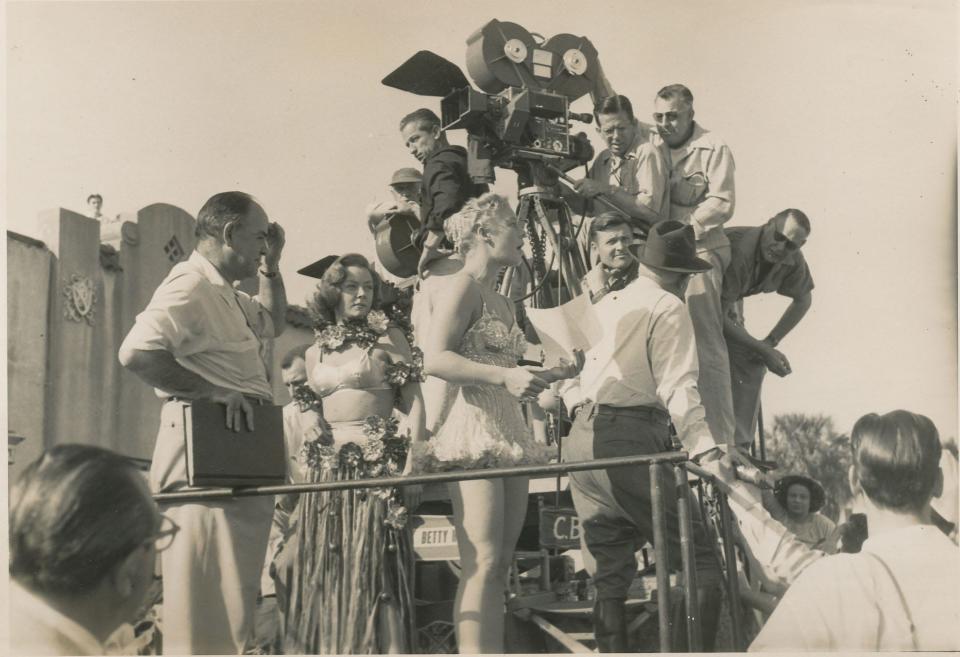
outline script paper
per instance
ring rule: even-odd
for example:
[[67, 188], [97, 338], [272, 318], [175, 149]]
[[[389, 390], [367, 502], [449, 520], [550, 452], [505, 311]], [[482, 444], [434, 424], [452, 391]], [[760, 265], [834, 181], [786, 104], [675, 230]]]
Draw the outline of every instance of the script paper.
[[587, 294], [583, 294], [558, 307], [545, 309], [527, 308], [526, 313], [541, 341], [541, 345], [544, 351], [544, 365], [550, 367], [557, 365], [562, 358], [572, 362], [574, 349], [580, 349], [586, 352], [597, 343], [602, 335], [602, 327]]

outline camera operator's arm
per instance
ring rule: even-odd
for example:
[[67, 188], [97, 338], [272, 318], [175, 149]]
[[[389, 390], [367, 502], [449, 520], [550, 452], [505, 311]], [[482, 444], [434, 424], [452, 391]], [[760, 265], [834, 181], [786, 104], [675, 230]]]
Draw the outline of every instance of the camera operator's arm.
[[664, 212], [665, 194], [668, 178], [668, 169], [662, 153], [652, 144], [644, 144], [636, 153], [635, 181], [632, 186], [638, 190], [634, 193], [623, 187], [600, 180], [592, 168], [590, 177], [577, 183], [575, 191], [587, 198], [595, 198], [600, 195], [630, 217], [646, 227], [661, 220]]

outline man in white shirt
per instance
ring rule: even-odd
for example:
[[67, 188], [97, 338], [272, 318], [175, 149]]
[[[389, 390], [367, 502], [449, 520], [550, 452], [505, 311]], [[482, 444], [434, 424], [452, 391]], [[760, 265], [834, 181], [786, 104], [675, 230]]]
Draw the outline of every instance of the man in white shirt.
[[176, 534], [176, 527], [160, 514], [144, 479], [127, 458], [107, 450], [87, 445], [63, 444], [49, 450], [27, 468], [12, 489], [10, 499], [10, 655], [104, 655], [104, 643], [120, 624], [137, 621], [153, 579], [156, 552]]
[[753, 651], [918, 651], [955, 651], [960, 649], [960, 549], [930, 521], [930, 501], [944, 486], [940, 466], [941, 448], [937, 430], [929, 418], [900, 410], [881, 415], [869, 414], [857, 421], [851, 433], [853, 460], [849, 475], [851, 487], [867, 518], [868, 537], [859, 553], [824, 557], [809, 565], [791, 586], [749, 649]]
[[[252, 429], [253, 405], [273, 401], [266, 359], [267, 341], [283, 330], [286, 301], [278, 264], [284, 243], [283, 231], [251, 196], [240, 192], [225, 192], [211, 197], [197, 215], [197, 247], [189, 259], [174, 266], [124, 340], [118, 353], [121, 363], [154, 388], [164, 401], [150, 476], [152, 489], [161, 493], [187, 487], [183, 406], [194, 400], [209, 400], [226, 405], [227, 427], [238, 431], [243, 424]], [[265, 496], [169, 505], [167, 512], [182, 529], [169, 549], [162, 554], [164, 651], [182, 654], [240, 654], [251, 633], [261, 569], [265, 556], [274, 500]], [[254, 276], [259, 278], [259, 294], [253, 298], [234, 288], [233, 283]]]
[[694, 120], [693, 94], [685, 85], [673, 84], [660, 89], [655, 99], [653, 116], [658, 132], [652, 139], [667, 159], [669, 170], [669, 219], [693, 226], [696, 241], [697, 255], [711, 264], [711, 269], [692, 278], [686, 292], [686, 300], [696, 337], [699, 366], [699, 388], [711, 433], [719, 443], [733, 444], [735, 431], [729, 364], [721, 302], [721, 288], [724, 272], [731, 261], [731, 247], [722, 227], [733, 215], [735, 204], [735, 166], [731, 150], [721, 138]]
[[[697, 385], [697, 353], [691, 321], [682, 298], [688, 277], [711, 267], [695, 255], [693, 228], [674, 221], [663, 221], [653, 227], [639, 256], [639, 278], [621, 290], [606, 293], [593, 307], [605, 333], [589, 351], [579, 381], [581, 404], [577, 407], [573, 426], [564, 444], [563, 460], [578, 461], [672, 451], [671, 421], [684, 448], [693, 458], [717, 447], [705, 421]], [[570, 473], [574, 504], [582, 523], [586, 547], [596, 562], [597, 603], [594, 612], [595, 635], [601, 652], [624, 652], [628, 650], [624, 606], [630, 584], [637, 571], [636, 551], [653, 538], [649, 469], [644, 466]], [[715, 604], [720, 575], [715, 552], [698, 517], [694, 522], [695, 564], [699, 586]], [[673, 568], [680, 567], [681, 550], [674, 487], [667, 485], [664, 492], [669, 559]], [[715, 617], [705, 613], [704, 636], [707, 648], [712, 644]]]

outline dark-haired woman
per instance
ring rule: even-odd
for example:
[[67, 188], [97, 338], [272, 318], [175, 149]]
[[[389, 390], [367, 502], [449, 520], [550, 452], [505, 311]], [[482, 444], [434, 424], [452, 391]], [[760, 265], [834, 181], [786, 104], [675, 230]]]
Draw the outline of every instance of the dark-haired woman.
[[[419, 360], [412, 351], [407, 335], [378, 310], [379, 279], [366, 259], [351, 253], [336, 260], [325, 272], [310, 307], [315, 319], [316, 343], [306, 353], [309, 388], [322, 412], [320, 438], [305, 442], [300, 458], [309, 482], [390, 476], [410, 472], [406, 457], [410, 440], [424, 439], [423, 405], [419, 387]], [[287, 653], [324, 654], [410, 653], [414, 651], [411, 582], [413, 559], [404, 503], [395, 489], [356, 489], [303, 495], [298, 504], [295, 535], [278, 559], [280, 573], [289, 576], [284, 648]], [[392, 414], [395, 406], [405, 415], [409, 436], [402, 436]], [[417, 495], [411, 490], [405, 490], [408, 502]]]
[[811, 547], [830, 553], [836, 552], [839, 535], [835, 523], [825, 516], [819, 513], [825, 502], [825, 494], [821, 485], [815, 480], [807, 476], [795, 474], [783, 477], [777, 481], [774, 490], [774, 496], [779, 507], [771, 510], [772, 514], [803, 543]]

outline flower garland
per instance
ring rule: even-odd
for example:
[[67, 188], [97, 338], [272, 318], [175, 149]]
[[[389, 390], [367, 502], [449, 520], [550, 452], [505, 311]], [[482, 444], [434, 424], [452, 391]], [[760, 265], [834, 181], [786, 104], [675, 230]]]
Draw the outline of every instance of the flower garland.
[[[350, 441], [339, 448], [313, 440], [304, 442], [299, 453], [299, 461], [307, 467], [322, 471], [349, 470], [354, 478], [373, 478], [383, 476], [393, 477], [402, 474], [406, 460], [410, 440], [408, 436], [398, 434], [399, 421], [393, 417], [368, 416], [365, 421], [363, 432], [367, 439], [362, 445]], [[385, 523], [397, 529], [404, 527], [407, 521], [407, 510], [395, 500], [395, 491], [390, 488], [375, 488], [371, 493], [390, 502]]]
[[400, 361], [392, 363], [386, 367], [385, 372], [386, 381], [392, 386], [397, 389], [401, 388], [409, 382], [423, 382], [425, 378], [423, 371], [423, 352], [417, 347], [412, 347], [411, 362]]
[[295, 385], [292, 392], [292, 401], [296, 403], [300, 412], [305, 413], [309, 411], [315, 411], [322, 414], [322, 402], [315, 392], [310, 388], [305, 381]]
[[353, 343], [363, 349], [368, 349], [375, 345], [386, 332], [389, 325], [389, 320], [385, 314], [377, 309], [368, 313], [365, 319], [350, 319], [341, 324], [319, 323], [314, 328], [317, 344], [323, 348], [332, 351], [337, 351]]

